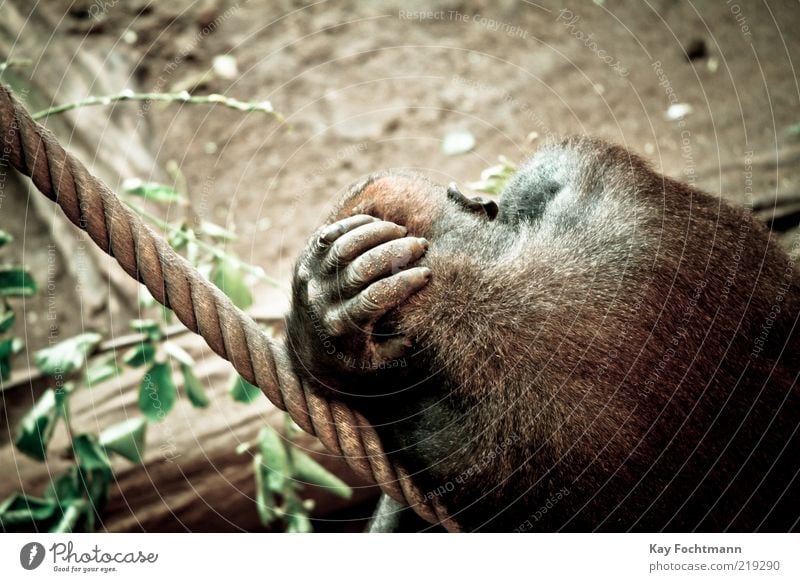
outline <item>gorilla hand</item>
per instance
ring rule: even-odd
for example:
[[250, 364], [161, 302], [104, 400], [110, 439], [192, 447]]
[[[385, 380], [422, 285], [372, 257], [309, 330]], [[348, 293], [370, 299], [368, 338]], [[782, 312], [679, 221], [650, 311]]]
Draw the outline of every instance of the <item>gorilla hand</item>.
[[[301, 310], [293, 309], [293, 316], [305, 318], [305, 337], [290, 338], [294, 349], [312, 350], [321, 368], [334, 369], [351, 373], [377, 369], [383, 362], [401, 357], [409, 345], [409, 340], [401, 335], [376, 328], [381, 318], [427, 284], [431, 274], [427, 267], [406, 268], [425, 254], [429, 243], [424, 238], [406, 237], [406, 227], [363, 214], [345, 218], [322, 228], [312, 237], [297, 266], [293, 289], [295, 306], [302, 306]], [[314, 344], [317, 348], [310, 348], [302, 344]]]

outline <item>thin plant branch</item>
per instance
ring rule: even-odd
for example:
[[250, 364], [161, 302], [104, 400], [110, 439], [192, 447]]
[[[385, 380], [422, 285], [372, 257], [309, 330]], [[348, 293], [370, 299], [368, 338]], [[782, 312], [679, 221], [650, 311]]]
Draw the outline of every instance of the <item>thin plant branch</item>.
[[22, 68], [30, 66], [33, 64], [31, 59], [11, 59], [11, 60], [0, 62], [0, 74], [6, 71], [5, 70], [13, 68]]
[[[125, 90], [118, 94], [97, 97], [93, 96], [85, 99], [57, 106], [31, 114], [35, 121], [57, 114], [87, 106], [106, 106], [114, 102], [127, 101], [151, 101], [218, 104], [243, 112], [262, 112], [272, 115], [281, 123], [285, 120], [280, 113], [275, 112], [269, 101], [253, 102], [245, 102], [218, 94], [203, 96], [192, 96], [187, 90], [176, 93], [135, 93], [130, 90]], [[185, 237], [217, 258], [231, 262], [238, 268], [275, 287], [285, 289], [285, 285], [279, 281], [268, 276], [261, 268], [250, 265], [199, 239], [188, 234], [184, 231], [159, 219], [141, 208], [126, 201], [127, 205], [138, 214], [155, 225], [174, 234], [180, 234]], [[11, 61], [2, 64], [7, 66]]]
[[106, 106], [115, 102], [128, 101], [156, 101], [174, 103], [218, 104], [242, 112], [260, 112], [269, 114], [282, 123], [285, 118], [279, 113], [274, 111], [272, 104], [268, 101], [252, 102], [246, 102], [222, 95], [216, 94], [201, 96], [192, 96], [187, 90], [175, 93], [136, 93], [131, 90], [125, 90], [117, 94], [102, 96], [93, 96], [77, 101], [52, 107], [32, 114], [33, 120], [40, 120], [56, 114], [88, 106]]
[[[148, 339], [147, 333], [132, 333], [113, 339], [101, 342], [87, 355], [87, 359], [113, 351], [120, 351], [140, 344]], [[23, 385], [27, 386], [47, 376], [37, 369], [26, 375], [4, 385], [2, 392], [8, 392]], [[191, 331], [182, 324], [174, 324], [163, 329], [163, 340], [174, 339]], [[284, 321], [283, 317], [267, 316], [265, 317], [253, 317], [257, 322], [269, 326], [282, 325]], [[81, 371], [77, 370], [66, 376], [70, 379], [77, 377]]]
[[171, 233], [179, 235], [184, 237], [191, 242], [217, 258], [228, 261], [237, 268], [254, 276], [258, 279], [274, 287], [286, 290], [288, 289], [284, 283], [267, 275], [262, 268], [251, 265], [202, 240], [197, 238], [190, 233], [180, 228], [160, 219], [142, 208], [128, 201], [123, 199], [123, 201], [129, 208], [154, 225]]

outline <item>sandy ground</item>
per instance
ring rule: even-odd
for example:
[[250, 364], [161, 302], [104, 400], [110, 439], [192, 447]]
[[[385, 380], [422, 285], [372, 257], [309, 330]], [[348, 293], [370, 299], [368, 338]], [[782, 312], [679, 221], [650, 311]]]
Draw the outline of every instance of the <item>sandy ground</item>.
[[[172, 91], [190, 87], [195, 94], [221, 93], [243, 100], [268, 100], [287, 118], [283, 125], [257, 113], [246, 115], [220, 107], [123, 105], [113, 114], [134, 116], [161, 163], [142, 179], [167, 179], [163, 168], [173, 159], [180, 165], [198, 216], [233, 228], [241, 235], [233, 250], [288, 285], [293, 261], [310, 233], [323, 221], [335, 198], [349, 183], [384, 168], [413, 168], [440, 182], [456, 181], [465, 186], [502, 155], [520, 163], [545, 140], [580, 132], [616, 141], [647, 157], [657, 169], [741, 204], [782, 202], [800, 197], [800, 138], [786, 130], [800, 120], [800, 90], [793, 62], [800, 62], [800, 10], [794, 2], [745, 3], [652, 1], [641, 3], [475, 1], [296, 2], [284, 0], [76, 1], [58, 0], [47, 7], [61, 17], [46, 51], [58, 51], [63, 38], [79, 39], [81, 49], [103, 60], [132, 62], [128, 88], [138, 91]], [[259, 283], [255, 313], [281, 313], [288, 303], [286, 288]], [[470, 152], [455, 157], [442, 154], [442, 138], [456, 130], [471, 132], [477, 143]], [[239, 71], [229, 80], [209, 73], [217, 55], [234, 56]], [[81, 331], [82, 314], [64, 305], [59, 319], [64, 336]], [[691, 109], [681, 120], [666, 117], [670, 104], [685, 104]], [[31, 347], [36, 347], [37, 331], [30, 327]], [[112, 115], [100, 108], [93, 115]]]
[[[348, 184], [375, 170], [391, 167], [415, 168], [440, 181], [471, 182], [501, 154], [519, 163], [544, 140], [572, 133], [585, 133], [615, 140], [646, 156], [658, 169], [739, 203], [797, 195], [800, 140], [784, 131], [800, 119], [798, 84], [793, 65], [800, 57], [800, 36], [793, 34], [792, 23], [800, 23], [800, 11], [789, 1], [748, 7], [726, 2], [574, 3], [410, 1], [316, 3], [252, 1], [121, 3], [104, 13], [99, 23], [74, 8], [57, 34], [81, 35], [94, 26], [83, 47], [91, 51], [93, 35], [136, 38], [132, 45], [120, 40], [119, 50], [133, 53], [138, 63], [135, 84], [145, 91], [181, 89], [208, 70], [215, 55], [235, 56], [239, 73], [232, 81], [215, 78], [196, 87], [195, 93], [219, 92], [245, 100], [267, 99], [286, 116], [288, 127], [271, 123], [261, 116], [202, 106], [151, 108], [147, 120], [160, 161], [177, 160], [187, 178], [199, 215], [235, 227], [242, 237], [235, 250], [279, 280], [288, 280], [292, 262], [311, 231], [322, 221], [334, 198]], [[457, 129], [473, 133], [477, 146], [464, 156], [448, 157], [441, 152], [442, 137]], [[272, 309], [286, 300], [283, 292], [264, 288], [259, 303]], [[664, 117], [671, 103], [686, 103], [693, 109], [681, 122]], [[752, 188], [744, 178], [752, 165]], [[96, 15], [97, 2], [88, 4], [90, 15]]]

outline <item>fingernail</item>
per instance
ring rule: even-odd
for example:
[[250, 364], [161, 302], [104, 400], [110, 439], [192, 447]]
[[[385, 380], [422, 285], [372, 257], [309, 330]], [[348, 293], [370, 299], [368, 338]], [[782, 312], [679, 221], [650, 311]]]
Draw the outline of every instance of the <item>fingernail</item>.
[[337, 224], [329, 226], [323, 233], [322, 238], [327, 242], [331, 242], [340, 236], [343, 231], [343, 228], [341, 224]]
[[419, 243], [426, 251], [429, 247], [429, 242], [427, 239], [423, 238], [418, 238]]
[[425, 267], [423, 267], [422, 272], [421, 271], [422, 276], [426, 278], [426, 279], [431, 277], [432, 273], [432, 272], [429, 268]]

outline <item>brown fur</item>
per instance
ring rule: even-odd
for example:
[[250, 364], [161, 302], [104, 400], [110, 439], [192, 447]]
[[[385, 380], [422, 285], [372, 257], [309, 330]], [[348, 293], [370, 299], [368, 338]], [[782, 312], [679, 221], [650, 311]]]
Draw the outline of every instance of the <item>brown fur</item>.
[[800, 310], [800, 278], [794, 264], [747, 211], [653, 172], [644, 161], [622, 148], [591, 140], [575, 138], [540, 151], [517, 175], [502, 196], [499, 219], [491, 221], [460, 211], [446, 198], [445, 189], [411, 174], [381, 174], [354, 188], [331, 219], [362, 211], [407, 226], [410, 234], [430, 239], [430, 250], [419, 263], [432, 269], [432, 281], [393, 313], [386, 323], [414, 340], [407, 370], [357, 379], [367, 385], [391, 386], [396, 393], [384, 406], [372, 399], [363, 406], [398, 455], [418, 472], [417, 479], [452, 510], [458, 520], [470, 529], [605, 530], [797, 530], [800, 517], [800, 392], [796, 380], [800, 367], [797, 321]]

